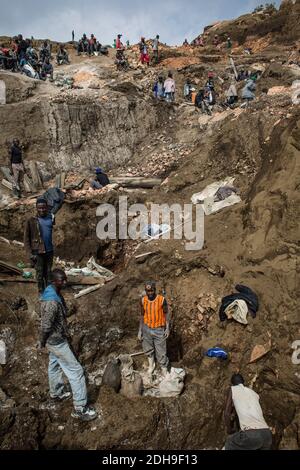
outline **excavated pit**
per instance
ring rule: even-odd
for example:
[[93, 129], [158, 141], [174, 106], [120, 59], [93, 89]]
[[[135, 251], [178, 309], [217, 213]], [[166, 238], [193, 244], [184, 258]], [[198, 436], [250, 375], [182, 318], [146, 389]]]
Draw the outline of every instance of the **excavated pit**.
[[[76, 423], [70, 416], [72, 404], [68, 402], [54, 406], [48, 398], [47, 354], [38, 354], [35, 345], [38, 338], [39, 308], [35, 284], [0, 283], [0, 336], [6, 339], [9, 351], [8, 364], [0, 368], [0, 387], [16, 404], [0, 410], [0, 449], [222, 449], [225, 438], [223, 415], [225, 395], [233, 372], [240, 371], [260, 396], [265, 418], [273, 431], [273, 449], [300, 449], [299, 421], [300, 417], [300, 366], [292, 363], [292, 343], [300, 337], [299, 312], [299, 185], [300, 119], [299, 107], [292, 105], [290, 95], [269, 96], [263, 93], [250, 109], [236, 113], [222, 110], [206, 119], [189, 106], [159, 106], [150, 98], [149, 86], [141, 90], [148, 75], [141, 74], [133, 86], [119, 83], [100, 91], [96, 102], [90, 95], [94, 90], [78, 90], [78, 97], [60, 95], [41, 87], [40, 92], [28, 82], [5, 110], [20, 113], [20, 139], [27, 141], [26, 156], [45, 164], [40, 168], [51, 176], [57, 170], [72, 168], [80, 173], [100, 164], [117, 173], [130, 168], [130, 172], [167, 177], [162, 186], [149, 190], [126, 190], [122, 188], [64, 205], [58, 213], [54, 237], [56, 255], [63, 259], [84, 265], [90, 256], [116, 273], [116, 278], [97, 291], [75, 301], [73, 288], [68, 287], [65, 295], [67, 303], [74, 306], [69, 320], [74, 349], [85, 369], [90, 400], [99, 412], [99, 418], [91, 424]], [[202, 251], [188, 252], [181, 240], [156, 240], [137, 248], [137, 242], [129, 240], [99, 241], [96, 235], [96, 210], [99, 203], [109, 202], [117, 207], [119, 195], [128, 195], [130, 203], [188, 203], [192, 195], [211, 183], [227, 176], [234, 176], [242, 202], [205, 218], [205, 242]], [[159, 290], [165, 289], [171, 311], [172, 331], [168, 343], [168, 352], [172, 365], [185, 368], [187, 374], [184, 392], [177, 398], [160, 399], [147, 397], [129, 399], [100, 384], [104, 368], [110, 356], [140, 351], [141, 347], [136, 338], [139, 318], [139, 300], [145, 279], [157, 279]], [[220, 324], [218, 313], [221, 298], [230, 293], [237, 282], [248, 285], [259, 295], [260, 305], [257, 317], [244, 326], [235, 322]], [[32, 213], [34, 205], [25, 204], [2, 208], [0, 212], [1, 234], [10, 240], [22, 240], [24, 221]], [[1, 258], [11, 263], [26, 261], [22, 248], [0, 242]], [[274, 71], [263, 76], [259, 84], [260, 90], [279, 84], [268, 53], [264, 59]], [[204, 350], [217, 345], [229, 352], [229, 361], [204, 357]], [[4, 163], [4, 144], [14, 135], [13, 116], [8, 116], [1, 140], [1, 158]], [[252, 350], [258, 344], [267, 346], [270, 351], [256, 362], [249, 363]], [[175, 71], [179, 84], [196, 68]], [[287, 87], [292, 83], [280, 64], [280, 77]], [[135, 360], [136, 369], [141, 370], [145, 361], [143, 357]], [[136, 259], [135, 256], [152, 250], [151, 256]], [[200, 64], [200, 77], [204, 77], [207, 69]], [[212, 63], [220, 73], [224, 65]], [[156, 153], [162, 157], [153, 163], [153, 157]], [[0, 107], [0, 118], [4, 116], [4, 106]]]

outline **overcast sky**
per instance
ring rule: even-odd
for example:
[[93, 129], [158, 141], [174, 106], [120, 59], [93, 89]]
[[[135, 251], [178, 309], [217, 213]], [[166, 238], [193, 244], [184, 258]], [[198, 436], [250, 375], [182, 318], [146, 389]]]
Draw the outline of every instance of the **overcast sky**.
[[[88, 34], [93, 33], [104, 44], [111, 44], [115, 35], [122, 32], [124, 41], [129, 39], [131, 43], [136, 43], [142, 34], [149, 39], [159, 34], [162, 42], [170, 44], [181, 44], [185, 38], [191, 40], [201, 33], [204, 27], [218, 20], [235, 18], [245, 13], [252, 12], [257, 5], [266, 2], [262, 0], [111, 0], [11, 0], [0, 0], [0, 35], [12, 36], [21, 33], [24, 37], [47, 38], [60, 41], [71, 41], [71, 30], [75, 29], [75, 40], [84, 33]], [[276, 5], [280, 5], [280, 0], [275, 0]]]

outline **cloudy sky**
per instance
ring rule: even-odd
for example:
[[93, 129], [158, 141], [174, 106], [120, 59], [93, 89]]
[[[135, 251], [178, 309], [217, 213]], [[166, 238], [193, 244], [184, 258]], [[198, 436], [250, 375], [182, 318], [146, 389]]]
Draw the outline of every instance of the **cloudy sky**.
[[[47, 38], [60, 41], [66, 41], [71, 40], [71, 30], [75, 29], [75, 40], [84, 32], [89, 35], [92, 31], [102, 44], [111, 44], [116, 34], [123, 33], [123, 40], [129, 39], [131, 43], [137, 42], [141, 35], [153, 38], [156, 34], [160, 34], [161, 41], [170, 44], [181, 44], [185, 38], [192, 40], [202, 31], [204, 26], [221, 19], [230, 19], [252, 11], [258, 5], [266, 2], [262, 0], [110, 0], [14, 0], [10, 3], [6, 0], [0, 0], [0, 35], [6, 35], [10, 36], [22, 33], [24, 37]], [[280, 0], [274, 0], [275, 5], [280, 5]]]

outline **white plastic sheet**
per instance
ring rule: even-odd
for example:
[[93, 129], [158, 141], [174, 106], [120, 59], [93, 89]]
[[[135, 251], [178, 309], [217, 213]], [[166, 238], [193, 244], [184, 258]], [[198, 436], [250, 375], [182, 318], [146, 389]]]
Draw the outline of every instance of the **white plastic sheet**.
[[224, 200], [215, 202], [214, 197], [219, 188], [225, 186], [232, 186], [234, 181], [234, 177], [227, 177], [226, 179], [213, 183], [207, 186], [204, 190], [199, 193], [194, 193], [191, 199], [193, 204], [200, 204], [204, 211], [205, 215], [209, 215], [215, 213], [224, 208], [235, 204], [241, 202], [241, 198], [236, 194], [232, 194]]

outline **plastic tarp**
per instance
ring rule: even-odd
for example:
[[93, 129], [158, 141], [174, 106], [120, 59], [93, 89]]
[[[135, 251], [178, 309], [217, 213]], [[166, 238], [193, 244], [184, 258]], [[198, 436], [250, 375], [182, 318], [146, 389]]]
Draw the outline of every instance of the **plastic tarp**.
[[234, 181], [234, 177], [228, 177], [225, 179], [208, 185], [202, 192], [193, 194], [191, 200], [193, 204], [200, 204], [204, 211], [205, 215], [209, 215], [217, 212], [224, 208], [235, 204], [241, 202], [241, 198], [236, 194], [232, 194], [225, 199], [220, 201], [215, 201], [215, 195], [219, 188], [226, 186], [232, 186]]

